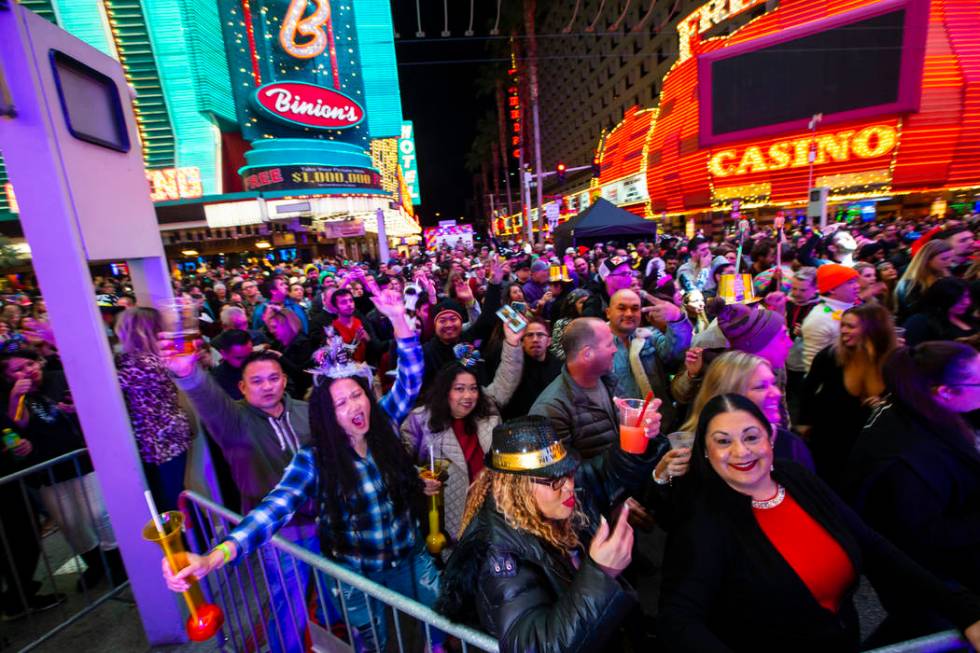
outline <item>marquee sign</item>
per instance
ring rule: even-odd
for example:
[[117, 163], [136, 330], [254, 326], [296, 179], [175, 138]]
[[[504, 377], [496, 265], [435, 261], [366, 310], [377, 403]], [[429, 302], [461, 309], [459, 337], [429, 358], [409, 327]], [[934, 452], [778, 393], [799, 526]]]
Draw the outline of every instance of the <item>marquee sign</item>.
[[849, 130], [774, 142], [770, 147], [751, 145], [743, 149], [727, 149], [715, 151], [709, 160], [709, 171], [716, 177], [727, 177], [794, 168], [803, 168], [809, 166], [809, 151], [813, 149], [815, 167], [830, 162], [842, 163], [853, 159], [871, 159], [891, 154], [898, 142], [897, 130], [892, 125], [873, 125], [857, 131]]
[[[630, 111], [600, 144], [601, 171], [596, 190], [643, 173], [648, 200], [623, 207], [646, 217], [730, 210], [732, 200], [742, 200], [742, 206], [802, 206], [808, 201], [810, 186], [828, 186], [833, 202], [980, 187], [980, 129], [980, 106], [969, 98], [980, 97], [980, 42], [974, 37], [980, 13], [976, 0], [783, 0], [733, 32], [707, 38], [721, 18], [764, 6], [751, 0], [713, 0], [689, 17], [680, 56], [665, 77], [657, 106], [648, 111]], [[794, 84], [797, 90], [809, 84], [818, 89], [816, 107], [798, 100], [809, 96], [787, 90]], [[850, 50], [824, 46], [838, 38], [859, 52], [857, 67], [847, 63]], [[796, 70], [813, 69], [814, 75], [780, 78], [794, 64]], [[780, 68], [761, 75], [767, 60], [782, 61]], [[825, 120], [811, 128], [807, 125], [813, 114], [823, 112]], [[783, 101], [772, 103], [758, 100], [772, 92]], [[886, 36], [895, 47], [879, 47]]]
[[691, 56], [691, 40], [696, 35], [701, 35], [727, 20], [747, 10], [759, 5], [764, 4], [767, 0], [710, 0], [677, 23], [679, 51], [679, 60], [683, 61]]
[[364, 118], [364, 109], [354, 100], [339, 92], [328, 88], [303, 82], [275, 82], [264, 85], [257, 89], [252, 98], [253, 104], [263, 115], [287, 124], [318, 129], [346, 129], [359, 124]]
[[203, 188], [200, 170], [196, 167], [179, 167], [181, 168], [151, 169], [145, 171], [146, 177], [150, 185], [151, 200], [155, 202], [162, 201], [200, 198], [203, 194]]
[[401, 169], [403, 173], [403, 180], [411, 200], [408, 204], [415, 205], [420, 204], [420, 196], [417, 159], [413, 123], [409, 121], [404, 121], [398, 143], [398, 152]]
[[283, 165], [260, 170], [253, 169], [243, 178], [245, 189], [249, 191], [302, 190], [331, 189], [330, 188], [376, 190], [381, 189], [381, 175], [375, 170], [369, 168], [304, 165]]

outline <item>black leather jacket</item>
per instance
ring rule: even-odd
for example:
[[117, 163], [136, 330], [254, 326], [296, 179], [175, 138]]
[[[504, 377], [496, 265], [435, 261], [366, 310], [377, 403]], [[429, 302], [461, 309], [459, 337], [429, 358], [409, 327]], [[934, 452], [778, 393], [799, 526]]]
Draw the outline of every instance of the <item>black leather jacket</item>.
[[589, 558], [588, 547], [601, 515], [641, 486], [669, 446], [664, 437], [654, 439], [643, 456], [627, 454], [612, 446], [601, 455], [584, 462], [576, 473], [576, 491], [580, 507], [588, 521], [579, 531], [581, 545], [577, 570], [568, 557], [530, 533], [510, 527], [490, 497], [467, 528], [444, 573], [437, 610], [455, 620], [480, 627], [499, 640], [501, 652], [544, 653], [599, 651], [621, 638], [621, 627], [638, 605], [635, 594], [623, 578], [610, 578]]

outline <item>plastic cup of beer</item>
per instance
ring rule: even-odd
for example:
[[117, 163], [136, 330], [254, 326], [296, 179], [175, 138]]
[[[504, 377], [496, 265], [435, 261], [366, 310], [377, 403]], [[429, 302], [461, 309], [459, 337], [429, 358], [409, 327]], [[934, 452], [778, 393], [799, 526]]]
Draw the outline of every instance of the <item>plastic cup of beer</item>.
[[646, 435], [646, 429], [640, 422], [640, 417], [643, 407], [644, 401], [639, 399], [628, 399], [616, 398], [616, 405], [619, 411], [620, 423], [620, 447], [628, 453], [639, 454], [645, 453], [649, 441]]
[[199, 308], [193, 300], [181, 297], [180, 297], [158, 303], [163, 325], [163, 331], [161, 335], [165, 338], [172, 341], [174, 349], [178, 354], [193, 355], [196, 350], [196, 341], [200, 339], [199, 316]]
[[678, 431], [667, 435], [668, 440], [672, 449], [691, 448], [693, 445], [696, 433], [688, 431]]

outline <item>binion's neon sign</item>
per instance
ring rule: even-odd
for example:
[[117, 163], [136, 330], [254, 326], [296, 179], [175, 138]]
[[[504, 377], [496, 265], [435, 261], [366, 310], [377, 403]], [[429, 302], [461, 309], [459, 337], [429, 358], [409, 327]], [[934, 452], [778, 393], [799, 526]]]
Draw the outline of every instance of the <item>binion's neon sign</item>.
[[814, 165], [821, 165], [830, 162], [845, 162], [852, 158], [871, 159], [890, 154], [896, 147], [898, 140], [897, 130], [891, 125], [874, 125], [858, 130], [848, 130], [775, 142], [768, 147], [752, 145], [741, 151], [737, 149], [727, 149], [715, 151], [710, 158], [708, 164], [709, 172], [716, 177], [729, 177], [787, 169], [805, 167], [810, 164], [809, 155], [812, 144], [814, 151]]

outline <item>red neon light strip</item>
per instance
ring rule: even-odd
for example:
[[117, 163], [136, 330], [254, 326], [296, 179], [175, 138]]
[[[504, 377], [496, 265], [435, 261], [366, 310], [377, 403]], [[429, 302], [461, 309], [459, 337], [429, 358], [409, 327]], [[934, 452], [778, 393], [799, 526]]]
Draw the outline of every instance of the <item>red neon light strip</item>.
[[[340, 90], [341, 87], [339, 73], [339, 69], [335, 44], [335, 40], [333, 28], [333, 13], [331, 9], [329, 12], [330, 17], [326, 25], [327, 29], [328, 49], [333, 80], [335, 89]], [[329, 5], [328, 0], [324, 0]]]
[[242, 8], [252, 63], [253, 74], [256, 86], [261, 85], [261, 75], [259, 65], [259, 59], [256, 46], [251, 9], [249, 0], [242, 0]]

